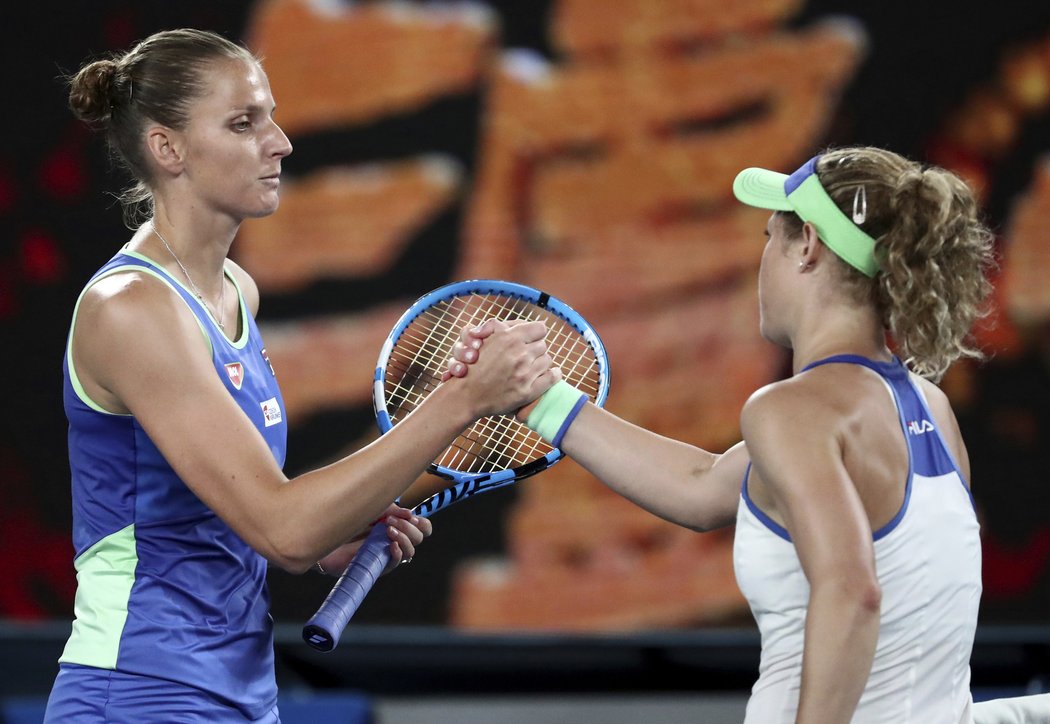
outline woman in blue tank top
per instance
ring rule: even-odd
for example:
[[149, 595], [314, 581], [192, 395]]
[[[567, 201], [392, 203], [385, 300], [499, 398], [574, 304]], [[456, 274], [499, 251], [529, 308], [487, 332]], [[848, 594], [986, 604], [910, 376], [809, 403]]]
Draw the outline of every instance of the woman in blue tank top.
[[[956, 358], [981, 356], [966, 340], [989, 292], [988, 271], [993, 262], [992, 236], [979, 220], [975, 196], [962, 180], [940, 168], [924, 167], [880, 148], [831, 149], [788, 175], [750, 168], [737, 175], [733, 192], [743, 203], [770, 210], [758, 284], [761, 335], [791, 351], [794, 375], [754, 393], [741, 412], [742, 441], [721, 455], [652, 434], [590, 404], [568, 413], [561, 448], [616, 491], [663, 518], [702, 532], [736, 523], [734, 558], [738, 580], [763, 634], [760, 672], [747, 710], [747, 723], [830, 722], [959, 723], [1001, 721], [995, 704], [971, 704], [968, 668], [981, 590], [979, 532], [969, 488], [968, 456], [947, 398], [934, 384]], [[470, 331], [465, 331], [448, 374], [469, 378]], [[1050, 720], [1050, 704], [1046, 697], [1009, 703], [1015, 711], [1043, 709], [1039, 721]]]
[[86, 64], [71, 81], [70, 105], [77, 117], [103, 130], [113, 155], [137, 182], [124, 196], [129, 219], [144, 219], [125, 246], [93, 276], [76, 304], [64, 362], [64, 387], [72, 474], [74, 561], [78, 577], [75, 619], [48, 706], [48, 722], [278, 722], [272, 641], [265, 573], [268, 562], [299, 574], [313, 568], [341, 572], [355, 551], [361, 534], [378, 520], [388, 528], [393, 566], [408, 561], [431, 530], [430, 522], [392, 504], [467, 424], [480, 417], [516, 409], [553, 384], [541, 322], [497, 327], [500, 353], [485, 356], [489, 373], [441, 385], [411, 416], [374, 444], [326, 467], [289, 479], [282, 472], [287, 434], [286, 409], [255, 322], [260, 293], [249, 275], [226, 257], [241, 222], [277, 211], [282, 161], [293, 147], [274, 119], [275, 104], [262, 65], [247, 50], [209, 32], [177, 30], [155, 34], [121, 55]]

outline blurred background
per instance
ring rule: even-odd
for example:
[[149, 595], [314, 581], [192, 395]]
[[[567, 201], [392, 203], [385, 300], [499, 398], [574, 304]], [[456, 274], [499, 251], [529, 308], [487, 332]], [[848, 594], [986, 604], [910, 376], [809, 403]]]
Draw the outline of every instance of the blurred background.
[[[369, 384], [380, 345], [394, 320], [417, 296], [454, 279], [490, 276], [533, 284], [569, 302], [594, 324], [608, 349], [614, 377], [608, 408], [645, 427], [721, 452], [738, 440], [738, 409], [753, 390], [788, 373], [788, 357], [758, 337], [755, 281], [766, 215], [733, 202], [730, 182], [750, 164], [789, 172], [827, 145], [874, 144], [955, 170], [977, 189], [1002, 255], [993, 314], [974, 331], [989, 360], [957, 364], [944, 380], [968, 442], [984, 547], [984, 589], [974, 686], [1005, 691], [1041, 690], [1050, 675], [1050, 266], [1050, 3], [1029, 1], [985, 3], [836, 0], [496, 0], [460, 3], [311, 0], [106, 2], [9, 4], [4, 9], [3, 79], [8, 98], [0, 147], [0, 325], [8, 399], [0, 445], [0, 695], [33, 709], [49, 687], [72, 614], [74, 589], [60, 361], [73, 304], [83, 284], [128, 238], [114, 195], [127, 184], [106, 158], [105, 148], [66, 110], [63, 78], [89, 59], [127, 47], [157, 30], [188, 26], [211, 29], [247, 45], [262, 58], [294, 153], [285, 161], [280, 212], [245, 224], [231, 254], [257, 279], [263, 296], [259, 320], [286, 402], [290, 425], [289, 476], [323, 464], [375, 439]], [[754, 624], [732, 577], [731, 531], [700, 535], [664, 523], [605, 490], [570, 460], [539, 477], [440, 514], [417, 563], [385, 578], [366, 601], [338, 652], [323, 658], [298, 641], [298, 630], [327, 593], [331, 579], [271, 573], [281, 679], [288, 722], [298, 706], [334, 705], [331, 721], [347, 721], [347, 690], [379, 721], [412, 721], [411, 701], [433, 721], [518, 721], [629, 721], [658, 714], [666, 721], [738, 721], [758, 661]]]

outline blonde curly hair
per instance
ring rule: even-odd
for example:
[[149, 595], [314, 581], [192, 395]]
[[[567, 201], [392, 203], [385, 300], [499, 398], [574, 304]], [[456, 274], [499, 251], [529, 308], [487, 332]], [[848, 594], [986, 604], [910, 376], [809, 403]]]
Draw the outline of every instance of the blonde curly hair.
[[[937, 381], [958, 357], [982, 358], [984, 353], [972, 344], [970, 334], [975, 322], [987, 314], [986, 302], [992, 287], [987, 277], [995, 265], [993, 235], [982, 222], [973, 192], [958, 176], [942, 168], [921, 165], [892, 152], [874, 147], [852, 147], [830, 150], [821, 156], [815, 169], [822, 186], [844, 214], [851, 217], [857, 192], [862, 188], [868, 205], [864, 221], [857, 225], [876, 240], [875, 255], [881, 270], [871, 279], [839, 260], [841, 278], [858, 302], [873, 302], [907, 366], [918, 374]], [[782, 212], [790, 235], [801, 233], [802, 221], [793, 212]]]

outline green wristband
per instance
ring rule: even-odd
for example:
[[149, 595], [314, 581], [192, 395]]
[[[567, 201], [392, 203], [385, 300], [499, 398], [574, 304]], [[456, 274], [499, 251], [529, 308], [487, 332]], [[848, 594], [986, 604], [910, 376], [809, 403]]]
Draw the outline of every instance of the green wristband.
[[563, 380], [559, 380], [540, 397], [538, 403], [530, 413], [526, 421], [527, 426], [549, 442], [560, 441], [567, 427], [586, 399], [586, 395]]

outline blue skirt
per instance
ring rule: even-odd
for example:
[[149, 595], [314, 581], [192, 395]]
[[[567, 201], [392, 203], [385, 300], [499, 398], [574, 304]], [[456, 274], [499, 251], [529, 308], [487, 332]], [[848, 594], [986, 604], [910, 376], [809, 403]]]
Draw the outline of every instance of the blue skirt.
[[253, 718], [244, 712], [218, 700], [211, 694], [180, 684], [155, 678], [72, 664], [62, 664], [49, 698], [44, 724], [74, 723], [80, 724], [246, 724], [279, 724], [280, 720], [276, 704], [261, 717]]

